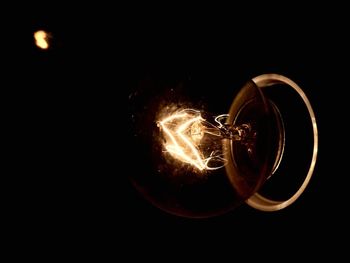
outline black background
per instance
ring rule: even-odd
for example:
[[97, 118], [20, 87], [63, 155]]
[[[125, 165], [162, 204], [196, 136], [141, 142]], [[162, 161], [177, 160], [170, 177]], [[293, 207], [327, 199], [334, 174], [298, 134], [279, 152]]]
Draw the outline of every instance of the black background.
[[[329, 116], [334, 116], [329, 109], [338, 109], [337, 97], [330, 91], [338, 88], [337, 79], [343, 70], [338, 61], [345, 59], [342, 49], [345, 45], [338, 32], [343, 21], [335, 21], [332, 25], [324, 14], [298, 8], [289, 14], [280, 12], [254, 12], [250, 9], [232, 8], [228, 11], [206, 11], [148, 8], [114, 8], [100, 5], [72, 9], [67, 6], [45, 6], [26, 15], [20, 31], [20, 58], [15, 71], [17, 87], [15, 93], [23, 134], [23, 155], [28, 157], [25, 168], [31, 176], [19, 176], [18, 181], [24, 197], [19, 199], [19, 213], [26, 221], [16, 218], [23, 232], [49, 240], [53, 238], [71, 242], [95, 244], [99, 239], [106, 247], [115, 246], [117, 240], [127, 247], [137, 249], [144, 246], [156, 249], [162, 244], [173, 253], [196, 249], [200, 251], [217, 246], [226, 251], [225, 246], [233, 250], [238, 245], [246, 249], [269, 246], [288, 251], [292, 242], [295, 252], [307, 250], [307, 244], [315, 242], [326, 245], [331, 241], [323, 236], [340, 232], [338, 226], [345, 219], [337, 204], [343, 197], [339, 184], [341, 177], [334, 167], [337, 159], [334, 147], [328, 136]], [[149, 72], [160, 74], [189, 74], [199, 78], [233, 82], [239, 85], [260, 74], [273, 72], [285, 75], [300, 84], [312, 103], [319, 124], [320, 148], [316, 168], [309, 186], [297, 202], [283, 211], [271, 213], [259, 212], [245, 205], [225, 215], [207, 219], [187, 219], [166, 214], [145, 201], [132, 187], [126, 178], [132, 155], [124, 145], [130, 138], [127, 122], [128, 98], [133, 86]], [[50, 50], [39, 50], [34, 44], [33, 33], [41, 28], [52, 34]]]

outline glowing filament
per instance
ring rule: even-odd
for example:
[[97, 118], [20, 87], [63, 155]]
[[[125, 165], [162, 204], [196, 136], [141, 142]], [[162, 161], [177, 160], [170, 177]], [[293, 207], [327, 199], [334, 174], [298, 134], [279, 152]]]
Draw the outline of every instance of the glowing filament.
[[49, 46], [48, 40], [49, 36], [48, 35], [45, 31], [41, 30], [36, 32], [35, 31], [34, 36], [35, 42], [38, 47], [42, 49], [47, 49]]
[[216, 155], [214, 150], [211, 152], [209, 156], [205, 157], [203, 151], [200, 150], [200, 144], [206, 130], [205, 126], [203, 124], [207, 122], [201, 117], [200, 112], [188, 109], [172, 114], [157, 123], [164, 133], [165, 140], [164, 146], [167, 152], [171, 154], [175, 158], [181, 161], [192, 165], [201, 170], [212, 170], [221, 168], [223, 165], [211, 167], [207, 164], [212, 161], [219, 161], [223, 162], [225, 160], [220, 155]]

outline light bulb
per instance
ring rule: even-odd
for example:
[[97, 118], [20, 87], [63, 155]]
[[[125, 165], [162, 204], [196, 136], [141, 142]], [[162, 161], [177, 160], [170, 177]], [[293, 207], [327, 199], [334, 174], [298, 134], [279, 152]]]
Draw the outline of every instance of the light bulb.
[[[133, 111], [140, 114], [139, 120], [145, 125], [135, 125], [140, 129], [134, 134], [137, 138], [136, 147], [140, 146], [138, 151], [144, 156], [143, 170], [131, 174], [131, 180], [135, 187], [152, 203], [163, 210], [176, 215], [191, 217], [205, 217], [221, 214], [229, 211], [246, 201], [251, 206], [261, 210], [274, 211], [285, 207], [295, 201], [304, 189], [312, 174], [317, 154], [317, 130], [312, 109], [306, 97], [295, 83], [284, 77], [275, 75], [262, 75], [247, 82], [234, 97], [227, 113], [211, 114], [205, 109], [176, 101], [163, 101], [161, 95], [159, 100], [152, 97], [150, 104], [141, 104], [143, 111]], [[300, 190], [286, 201], [276, 201], [265, 198], [259, 195], [259, 191], [267, 180], [271, 177], [278, 168], [283, 156], [285, 148], [285, 128], [283, 118], [277, 105], [265, 95], [263, 88], [281, 83], [289, 85], [296, 90], [304, 102], [311, 117], [314, 137], [314, 147], [312, 155], [312, 162], [306, 178]], [[142, 96], [138, 102], [145, 102]]]

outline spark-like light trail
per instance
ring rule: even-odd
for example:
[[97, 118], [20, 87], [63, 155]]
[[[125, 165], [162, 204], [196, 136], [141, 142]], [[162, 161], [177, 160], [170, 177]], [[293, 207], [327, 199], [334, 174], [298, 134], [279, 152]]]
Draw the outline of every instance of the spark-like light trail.
[[[164, 146], [167, 152], [171, 154], [174, 158], [194, 166], [200, 170], [213, 170], [218, 169], [224, 166], [225, 161], [222, 156], [215, 151], [213, 151], [206, 157], [200, 149], [201, 141], [205, 134], [206, 133], [216, 136], [220, 136], [220, 131], [215, 126], [210, 124], [201, 116], [200, 112], [192, 109], [186, 109], [175, 113], [159, 121], [158, 124], [164, 133], [165, 142]], [[209, 163], [217, 163], [218, 161], [222, 164], [218, 166], [210, 166]], [[220, 124], [221, 119], [216, 119], [214, 120]]]

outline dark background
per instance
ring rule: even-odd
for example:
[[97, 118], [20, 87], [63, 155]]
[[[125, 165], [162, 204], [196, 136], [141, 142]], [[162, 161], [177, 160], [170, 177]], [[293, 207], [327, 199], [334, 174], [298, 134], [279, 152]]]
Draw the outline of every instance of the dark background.
[[[333, 167], [336, 160], [334, 145], [328, 138], [329, 108], [339, 108], [336, 98], [330, 91], [339, 87], [336, 81], [343, 70], [338, 61], [344, 59], [343, 45], [337, 30], [343, 21], [329, 23], [324, 14], [296, 8], [297, 13], [287, 14], [271, 11], [253, 13], [251, 9], [232, 8], [232, 13], [220, 11], [193, 11], [182, 12], [171, 9], [147, 11], [142, 8], [113, 9], [101, 6], [72, 9], [65, 7], [46, 6], [27, 15], [20, 33], [21, 57], [15, 71], [18, 76], [14, 81], [20, 83], [16, 91], [16, 102], [21, 105], [20, 115], [25, 132], [23, 143], [25, 156], [30, 156], [27, 167], [32, 176], [20, 178], [19, 183], [25, 193], [25, 198], [20, 198], [20, 214], [27, 219], [24, 223], [20, 220], [23, 231], [49, 239], [53, 237], [62, 238], [68, 243], [72, 239], [95, 243], [97, 238], [103, 243], [114, 244], [118, 240], [128, 247], [152, 246], [150, 239], [155, 241], [154, 246], [172, 244], [167, 248], [175, 254], [174, 239], [181, 239], [183, 248], [207, 246], [231, 246], [256, 247], [257, 243], [282, 248], [294, 238], [298, 240], [293, 249], [298, 252], [305, 249], [306, 244], [318, 241], [324, 245], [330, 243], [322, 236], [339, 232], [338, 227], [343, 220], [342, 210], [338, 209], [337, 200], [344, 199], [339, 184], [341, 177]], [[223, 216], [199, 220], [182, 218], [166, 214], [145, 201], [132, 187], [127, 179], [128, 166], [134, 154], [122, 145], [131, 140], [127, 124], [128, 96], [137, 82], [150, 73], [167, 78], [185, 74], [212, 81], [231, 82], [240, 85], [256, 75], [273, 72], [285, 75], [301, 85], [313, 105], [319, 126], [320, 142], [318, 161], [311, 183], [299, 200], [285, 210], [273, 213], [259, 212], [245, 205]], [[52, 34], [50, 50], [40, 50], [34, 45], [33, 33], [41, 28]], [[268, 236], [273, 241], [264, 241]]]

